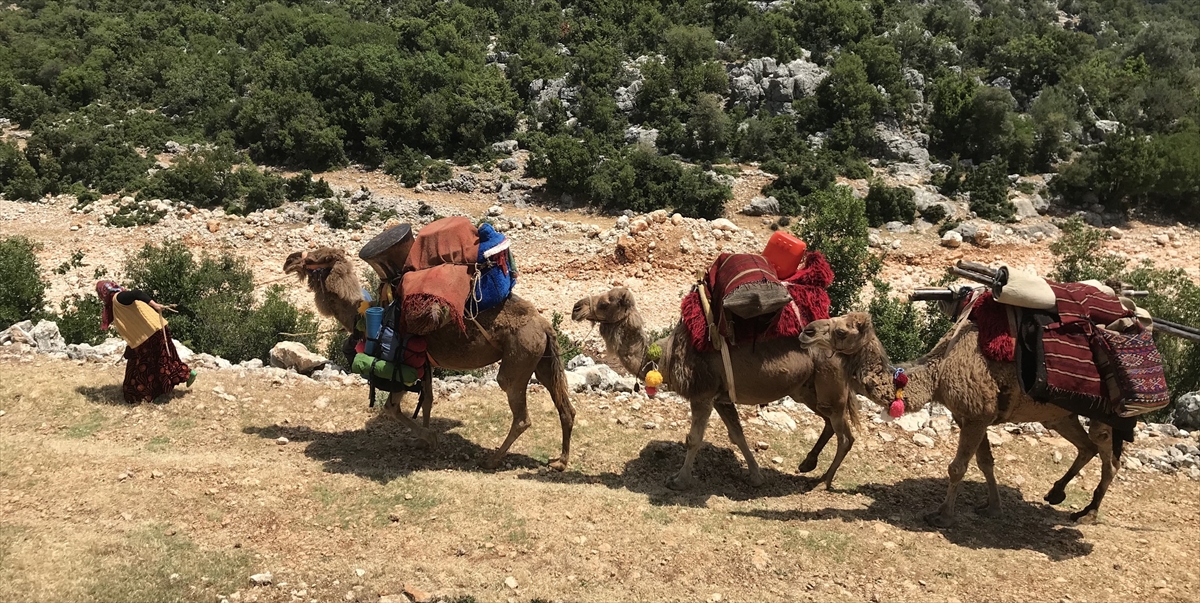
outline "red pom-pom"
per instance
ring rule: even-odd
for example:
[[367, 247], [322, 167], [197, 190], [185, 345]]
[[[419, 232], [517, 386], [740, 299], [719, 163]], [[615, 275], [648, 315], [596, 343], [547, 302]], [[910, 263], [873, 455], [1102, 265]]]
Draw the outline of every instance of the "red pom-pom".
[[889, 415], [894, 418], [899, 418], [904, 414], [905, 408], [904, 400], [898, 399], [892, 402], [889, 408]]
[[907, 386], [909, 380], [907, 374], [901, 371], [894, 379], [894, 385], [897, 387], [902, 388]]
[[356, 344], [355, 349], [356, 353], [365, 353], [365, 340], [361, 340]]
[[658, 389], [655, 387], [646, 386], [645, 389], [646, 393], [649, 398], [654, 398]]

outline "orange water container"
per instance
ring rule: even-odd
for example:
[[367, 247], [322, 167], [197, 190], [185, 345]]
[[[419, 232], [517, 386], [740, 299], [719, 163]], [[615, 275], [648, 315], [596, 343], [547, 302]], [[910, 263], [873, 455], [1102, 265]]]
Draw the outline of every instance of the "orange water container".
[[762, 255], [770, 262], [779, 278], [785, 280], [794, 275], [801, 261], [806, 250], [806, 245], [802, 240], [787, 232], [781, 230], [775, 232], [770, 238]]

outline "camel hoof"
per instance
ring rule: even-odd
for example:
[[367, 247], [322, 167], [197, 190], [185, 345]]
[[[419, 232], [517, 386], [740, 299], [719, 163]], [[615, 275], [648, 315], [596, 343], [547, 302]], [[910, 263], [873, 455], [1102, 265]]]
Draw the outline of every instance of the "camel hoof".
[[749, 475], [748, 479], [748, 483], [751, 487], [756, 488], [763, 486], [766, 482], [766, 480], [760, 472], [754, 472]]
[[432, 432], [427, 432], [424, 434], [418, 434], [418, 438], [425, 448], [429, 450], [433, 450], [437, 448], [438, 444], [438, 438], [436, 433]]
[[553, 461], [549, 463], [549, 467], [553, 470], [559, 472], [565, 471], [567, 466], [567, 462], [560, 458]]
[[1066, 496], [1065, 490], [1053, 489], [1044, 496], [1044, 501], [1052, 505], [1057, 505], [1061, 503], [1065, 500]]
[[998, 517], [1000, 514], [1000, 509], [999, 505], [982, 504], [975, 508], [976, 514], [983, 517], [992, 518]]
[[1070, 518], [1074, 521], [1083, 524], [1094, 524], [1097, 520], [1098, 510], [1086, 508], [1078, 512], [1070, 514]]
[[954, 522], [953, 516], [948, 518], [942, 515], [941, 511], [935, 511], [924, 516], [924, 520], [930, 525], [939, 528], [948, 528], [952, 526]]
[[816, 468], [818, 464], [817, 460], [806, 460], [798, 466], [798, 472], [802, 474], [807, 473], [812, 471]]
[[667, 480], [666, 486], [671, 490], [680, 491], [686, 490], [691, 488], [694, 482], [694, 478], [689, 477], [685, 478], [678, 473]]
[[484, 469], [489, 471], [498, 469], [502, 462], [503, 457], [487, 456], [480, 462], [480, 466]]

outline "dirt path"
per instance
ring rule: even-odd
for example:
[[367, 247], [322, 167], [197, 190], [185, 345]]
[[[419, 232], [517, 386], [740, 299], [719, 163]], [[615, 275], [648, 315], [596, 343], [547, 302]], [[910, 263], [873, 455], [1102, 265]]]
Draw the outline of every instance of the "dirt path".
[[[279, 384], [235, 371], [206, 372], [193, 390], [162, 405], [127, 406], [117, 401], [123, 367], [29, 359], [0, 361], [0, 600], [78, 600], [311, 601], [402, 601], [405, 584], [447, 598], [471, 596], [481, 601], [741, 600], [1185, 601], [1200, 591], [1194, 544], [1200, 539], [1200, 482], [1154, 473], [1121, 472], [1097, 525], [1074, 525], [1066, 513], [1085, 504], [1098, 475], [1093, 464], [1071, 487], [1063, 508], [1048, 507], [1040, 498], [1065, 468], [1053, 455], [1074, 452], [1058, 437], [1014, 436], [996, 449], [1005, 512], [1000, 519], [979, 518], [968, 509], [982, 498], [982, 477], [973, 467], [960, 502], [965, 507], [955, 528], [930, 530], [919, 518], [940, 500], [953, 438], [941, 437], [933, 449], [920, 448], [895, 427], [868, 425], [837, 479], [837, 492], [810, 491], [794, 469], [818, 433], [814, 415], [792, 412], [800, 427], [792, 434], [776, 431], [743, 410], [749, 440], [769, 446], [760, 455], [770, 483], [752, 490], [718, 420], [697, 463], [699, 486], [683, 495], [662, 486], [682, 461], [687, 409], [678, 401], [579, 396], [575, 454], [567, 474], [547, 474], [545, 460], [557, 450], [559, 434], [550, 399], [539, 387], [530, 395], [535, 425], [517, 442], [506, 469], [482, 472], [476, 462], [502, 439], [510, 417], [499, 389], [469, 387], [461, 397], [440, 399], [433, 409], [442, 444], [433, 453], [365, 405], [365, 390]], [[248, 576], [271, 571], [274, 585], [254, 587]]]

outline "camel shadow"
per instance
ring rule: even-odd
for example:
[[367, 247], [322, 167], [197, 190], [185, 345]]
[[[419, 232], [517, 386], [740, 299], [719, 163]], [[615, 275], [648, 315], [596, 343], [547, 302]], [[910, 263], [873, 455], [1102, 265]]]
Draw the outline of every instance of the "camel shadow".
[[[494, 451], [449, 431], [462, 425], [461, 421], [438, 418], [431, 418], [430, 428], [438, 433], [438, 446], [431, 451], [410, 432], [389, 417], [376, 416], [366, 422], [362, 429], [326, 432], [305, 426], [250, 426], [243, 428], [243, 433], [273, 440], [283, 436], [293, 443], [304, 443], [304, 455], [322, 463], [324, 472], [355, 475], [383, 484], [418, 471], [453, 469], [464, 471], [489, 472], [478, 463]], [[502, 469], [519, 468], [538, 469], [546, 464], [531, 457], [510, 452], [505, 458]]]
[[737, 501], [786, 496], [809, 491], [819, 483], [817, 478], [823, 470], [813, 471], [811, 475], [796, 475], [794, 466], [791, 473], [786, 473], [773, 466], [765, 465], [760, 467], [766, 483], [759, 487], [752, 487], [748, 482], [748, 472], [737, 453], [729, 448], [705, 443], [700, 449], [693, 467], [694, 484], [688, 489], [677, 491], [667, 487], [667, 482], [682, 467], [686, 454], [686, 447], [682, 442], [655, 440], [646, 444], [637, 457], [626, 462], [621, 473], [605, 472], [594, 476], [571, 470], [561, 473], [524, 474], [521, 478], [562, 483], [602, 484], [611, 489], [624, 489], [646, 495], [649, 503], [656, 506], [682, 506], [705, 509], [711, 497], [718, 496]]
[[[125, 400], [121, 384], [109, 384], [100, 386], [78, 386], [75, 391], [90, 403], [118, 406], [133, 406], [140, 403], [130, 403]], [[166, 393], [151, 401], [142, 403], [159, 405], [167, 404], [186, 395], [187, 390], [180, 388]]]
[[973, 513], [972, 506], [986, 499], [985, 485], [980, 482], [962, 482], [958, 496], [958, 514], [954, 525], [944, 529], [933, 528], [924, 521], [924, 514], [934, 511], [944, 498], [946, 491], [946, 478], [907, 478], [892, 484], [865, 484], [849, 490], [847, 494], [859, 494], [871, 500], [866, 508], [852, 509], [827, 508], [816, 510], [763, 510], [733, 511], [733, 514], [780, 521], [801, 521], [839, 519], [845, 522], [880, 521], [909, 532], [938, 532], [951, 543], [973, 549], [1029, 550], [1044, 554], [1053, 561], [1063, 561], [1090, 554], [1093, 548], [1071, 519], [1069, 512], [1045, 504], [1026, 501], [1017, 489], [1000, 485], [999, 490], [1002, 507], [1001, 516], [992, 519]]

